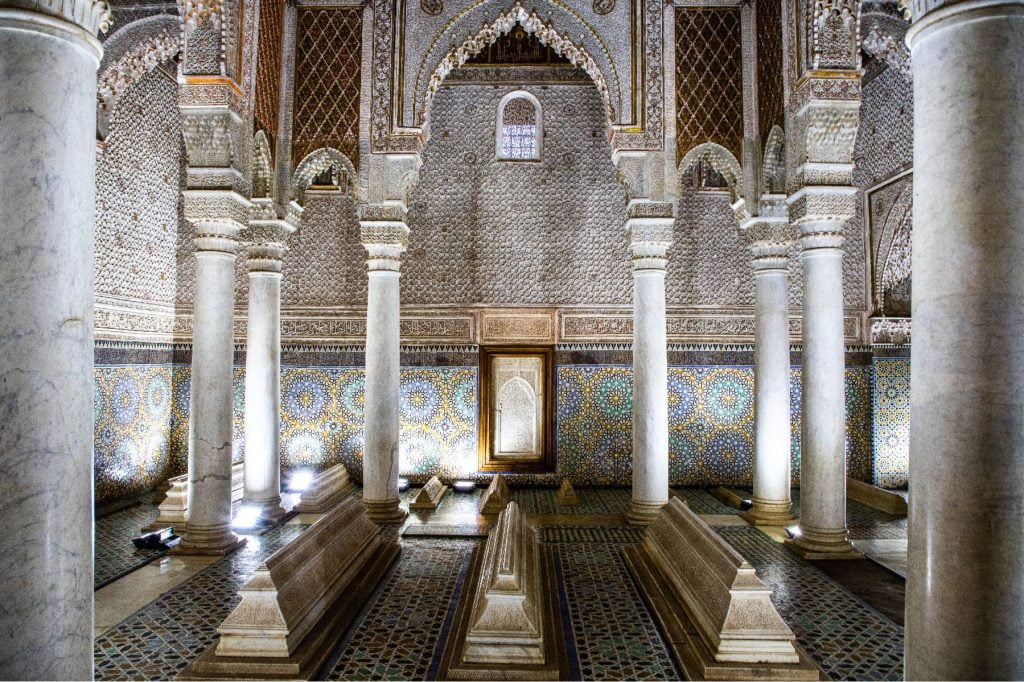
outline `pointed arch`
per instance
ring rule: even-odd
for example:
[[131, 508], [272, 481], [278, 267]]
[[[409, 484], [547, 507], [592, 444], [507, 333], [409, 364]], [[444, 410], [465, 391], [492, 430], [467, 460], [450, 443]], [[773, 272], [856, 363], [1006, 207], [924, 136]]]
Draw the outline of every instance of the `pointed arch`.
[[701, 161], [705, 162], [724, 177], [729, 187], [731, 202], [735, 200], [743, 178], [742, 168], [736, 158], [724, 147], [715, 143], [707, 142], [693, 148], [686, 153], [680, 162], [677, 169], [677, 180], [681, 181], [683, 174], [689, 171]]
[[304, 205], [305, 193], [317, 176], [332, 170], [338, 174], [339, 189], [350, 191], [358, 201], [358, 175], [352, 162], [341, 152], [334, 148], [324, 147], [315, 150], [302, 159], [296, 168], [293, 178], [292, 189], [292, 199], [301, 205]]
[[254, 136], [252, 168], [252, 198], [268, 198], [272, 196], [274, 175], [273, 170], [273, 161], [268, 138], [263, 130], [258, 130]]
[[[422, 90], [420, 120], [424, 131], [429, 130], [429, 118], [432, 101], [444, 80], [452, 70], [461, 66], [471, 57], [476, 55], [518, 25], [527, 32], [536, 36], [542, 45], [549, 47], [591, 77], [602, 99], [609, 135], [615, 120], [615, 103], [619, 100], [621, 89], [612, 59], [598, 39], [586, 25], [582, 24], [604, 52], [604, 60], [609, 66], [608, 76], [584, 44], [582, 31], [580, 44], [574, 43], [568, 34], [560, 33], [555, 27], [552, 20], [543, 21], [536, 11], [527, 12], [520, 2], [516, 1], [508, 11], [499, 13], [492, 22], [485, 22], [479, 30], [451, 48], [430, 71], [424, 82], [422, 72], [417, 77], [417, 93]], [[458, 23], [454, 23], [446, 30], [444, 35], [455, 33]]]

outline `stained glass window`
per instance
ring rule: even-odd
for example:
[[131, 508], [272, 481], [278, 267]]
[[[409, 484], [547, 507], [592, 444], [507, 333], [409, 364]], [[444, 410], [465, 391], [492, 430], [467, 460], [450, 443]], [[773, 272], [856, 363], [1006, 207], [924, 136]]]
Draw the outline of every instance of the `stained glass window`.
[[507, 159], [539, 159], [538, 131], [536, 106], [530, 100], [523, 97], [515, 97], [507, 102], [502, 113], [501, 132], [501, 157]]

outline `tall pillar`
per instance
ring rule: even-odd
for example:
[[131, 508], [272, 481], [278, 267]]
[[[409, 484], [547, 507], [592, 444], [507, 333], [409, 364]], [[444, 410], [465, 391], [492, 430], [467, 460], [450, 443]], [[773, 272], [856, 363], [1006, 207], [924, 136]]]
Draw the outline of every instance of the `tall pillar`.
[[915, 19], [908, 33], [914, 84], [914, 136], [913, 335], [910, 444], [910, 516], [906, 619], [906, 679], [1024, 679], [1024, 554], [1020, 549], [1024, 526], [1024, 358], [1024, 212], [1024, 5], [1020, 2], [944, 2], [914, 3]]
[[361, 240], [368, 253], [367, 323], [365, 356], [366, 366], [364, 409], [365, 419], [363, 472], [363, 502], [371, 519], [379, 523], [401, 523], [409, 513], [399, 506], [398, 475], [399, 471], [400, 293], [399, 284], [401, 254], [405, 251], [409, 232], [404, 212], [390, 205], [365, 206], [360, 220]]
[[[626, 517], [632, 524], [645, 525], [652, 523], [669, 498], [668, 450], [667, 339], [665, 281], [668, 248], [671, 244], [673, 223], [670, 204], [649, 202], [631, 204], [627, 226], [632, 256], [634, 291], [633, 322], [633, 411], [632, 416], [633, 452], [632, 495]], [[645, 217], [652, 212], [658, 217]]]
[[751, 250], [755, 284], [754, 401], [755, 423], [755, 457], [753, 506], [742, 515], [756, 525], [787, 526], [794, 523], [790, 494], [791, 478], [789, 315], [788, 256], [791, 242], [787, 217], [758, 216], [743, 223], [741, 230]]
[[287, 222], [276, 218], [273, 205], [269, 200], [254, 200], [254, 208], [258, 217], [250, 221], [247, 233], [247, 260], [249, 279], [246, 359], [245, 418], [244, 505], [260, 509], [259, 521], [272, 523], [284, 516], [280, 493], [280, 363], [281, 340], [280, 306], [282, 267], [286, 238], [295, 229]]
[[[845, 388], [845, 360], [844, 356], [842, 271], [843, 221], [831, 217], [818, 215], [800, 220], [801, 261], [803, 268], [803, 319], [801, 459], [801, 509], [798, 535], [785, 543], [805, 558], [822, 559], [861, 557], [850, 544], [846, 523]], [[850, 188], [848, 197], [853, 200], [856, 191]]]
[[210, 221], [195, 223], [196, 293], [194, 300], [188, 462], [188, 515], [180, 543], [171, 551], [182, 554], [218, 555], [231, 552], [244, 544], [231, 530], [231, 479], [233, 432], [232, 428], [234, 332], [233, 328], [235, 259], [238, 246], [236, 225]]
[[106, 3], [81, 0], [56, 4], [0, 0], [0, 204], [3, 210], [0, 239], [0, 510], [5, 525], [0, 535], [0, 583], [4, 584], [0, 620], [0, 679], [91, 679], [93, 627], [93, 274], [95, 188], [96, 73], [102, 51], [95, 34], [111, 19]]

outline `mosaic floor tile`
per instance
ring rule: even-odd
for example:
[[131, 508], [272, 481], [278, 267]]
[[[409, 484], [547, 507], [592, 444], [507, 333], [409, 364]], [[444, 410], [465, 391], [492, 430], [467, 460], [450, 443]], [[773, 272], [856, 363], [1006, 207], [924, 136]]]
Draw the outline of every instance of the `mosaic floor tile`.
[[305, 527], [296, 525], [284, 525], [269, 531], [265, 536], [250, 536], [246, 547], [207, 568], [188, 581], [164, 594], [114, 628], [95, 640], [94, 671], [96, 680], [149, 679], [172, 679], [216, 639], [216, 629], [238, 602], [237, 590], [250, 578], [261, 561], [299, 535]]
[[[850, 539], [907, 539], [907, 518], [891, 515], [848, 498], [847, 503], [847, 522]], [[791, 493], [793, 503], [794, 513], [798, 518], [800, 507], [800, 489], [794, 488]]]
[[723, 503], [705, 489], [701, 488], [673, 488], [673, 491], [681, 498], [686, 501], [691, 510], [698, 514], [710, 514], [714, 515], [731, 514], [737, 514], [738, 510]]
[[389, 576], [375, 601], [368, 607], [366, 616], [355, 628], [350, 638], [327, 667], [324, 678], [331, 680], [413, 680], [434, 679], [442, 650], [442, 631], [454, 610], [453, 597], [463, 582], [475, 542], [458, 540], [403, 540], [401, 556], [393, 573]]
[[[579, 674], [582, 680], [676, 680], [681, 678], [652, 618], [634, 584], [622, 557], [621, 546], [616, 542], [565, 541], [550, 545], [555, 551], [556, 564], [575, 638]], [[557, 531], [556, 536], [567, 531]]]
[[781, 615], [806, 651], [824, 670], [831, 680], [900, 680], [903, 676], [903, 629], [861, 601], [806, 561], [798, 557], [757, 529], [730, 527], [715, 530], [754, 566], [758, 574], [773, 590], [772, 600]]
[[166, 550], [137, 550], [130, 541], [141, 534], [141, 528], [155, 521], [158, 516], [158, 509], [152, 502], [150, 496], [146, 496], [141, 504], [116, 511], [95, 520], [95, 542], [94, 587], [98, 589], [116, 578], [140, 567], [165, 554]]

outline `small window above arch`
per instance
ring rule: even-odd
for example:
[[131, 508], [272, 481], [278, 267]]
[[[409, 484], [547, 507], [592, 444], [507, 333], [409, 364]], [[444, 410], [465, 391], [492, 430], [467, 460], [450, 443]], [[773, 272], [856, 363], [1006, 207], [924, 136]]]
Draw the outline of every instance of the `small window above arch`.
[[518, 161], [535, 161], [541, 159], [543, 132], [543, 120], [540, 102], [531, 94], [525, 91], [513, 91], [504, 96], [498, 105], [496, 132], [496, 156], [499, 160]]

